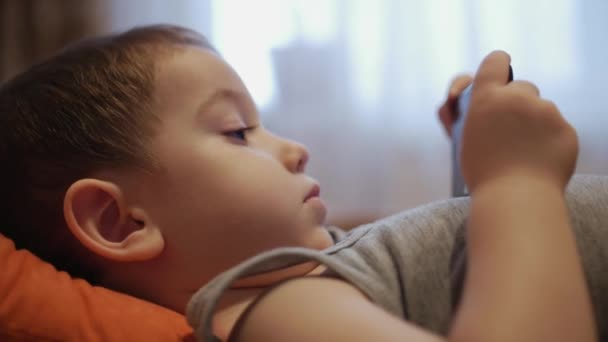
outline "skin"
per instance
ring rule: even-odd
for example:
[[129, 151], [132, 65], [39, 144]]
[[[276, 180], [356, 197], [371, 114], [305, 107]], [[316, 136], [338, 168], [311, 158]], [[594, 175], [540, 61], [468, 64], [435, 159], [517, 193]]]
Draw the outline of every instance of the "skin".
[[[182, 283], [188, 283], [197, 288], [218, 273], [262, 251], [281, 246], [299, 246], [323, 250], [331, 244], [331, 240], [323, 225], [326, 213], [325, 207], [318, 197], [305, 200], [317, 182], [304, 173], [309, 156], [305, 147], [295, 142], [274, 135], [263, 127], [250, 95], [236, 73], [220, 58], [211, 51], [189, 48], [165, 63], [159, 72], [156, 98], [160, 99], [159, 112], [163, 123], [160, 133], [152, 143], [152, 148], [166, 172], [146, 179], [145, 201], [151, 218], [160, 226], [166, 239], [173, 247], [168, 247], [166, 253], [171, 255], [179, 273], [196, 275], [194, 279], [183, 279]], [[205, 271], [201, 272], [201, 264], [205, 264]]]
[[[294, 278], [271, 290], [254, 308], [233, 340], [243, 341], [481, 341], [596, 341], [591, 307], [569, 222], [563, 191], [572, 174], [578, 150], [576, 134], [554, 105], [540, 98], [538, 90], [532, 83], [520, 81], [507, 83], [509, 55], [497, 51], [486, 58], [475, 76], [471, 105], [463, 135], [462, 167], [472, 198], [468, 235], [471, 260], [462, 303], [448, 337], [442, 338], [384, 312], [350, 284], [334, 279], [301, 276], [320, 273], [323, 269], [311, 263], [247, 279], [228, 292], [214, 318], [214, 334], [226, 341], [243, 310], [263, 291], [281, 279]], [[250, 97], [236, 73], [220, 58], [210, 51], [187, 48], [162, 63], [157, 75], [156, 104], [162, 123], [150, 146], [162, 166], [162, 172], [144, 173], [131, 170], [102, 170], [94, 177], [75, 182], [66, 194], [64, 211], [69, 228], [80, 241], [104, 260], [108, 271], [106, 284], [181, 312], [194, 291], [220, 272], [261, 251], [280, 246], [297, 246], [321, 249], [331, 246], [331, 239], [323, 227], [325, 208], [318, 197], [308, 198], [316, 182], [303, 173], [309, 155], [303, 146], [271, 134], [262, 127]], [[463, 77], [455, 81], [439, 114], [448, 134], [455, 116], [453, 110], [455, 99], [472, 79]], [[509, 281], [526, 278], [525, 284]], [[527, 236], [523, 245], [520, 236]]]
[[[324, 225], [327, 210], [319, 195], [318, 182], [304, 173], [309, 156], [305, 146], [273, 134], [263, 127], [251, 97], [241, 80], [231, 67], [212, 51], [187, 46], [159, 64], [154, 106], [162, 122], [149, 146], [162, 168], [159, 172], [146, 173], [133, 170], [102, 170], [91, 178], [78, 181], [67, 192], [65, 209], [66, 219], [70, 228], [83, 244], [102, 257], [106, 270], [105, 285], [145, 298], [183, 313], [188, 300], [193, 293], [219, 273], [260, 252], [278, 247], [297, 246], [321, 250], [334, 244]], [[305, 264], [290, 269], [244, 280], [239, 286], [260, 286], [295, 274], [299, 275], [313, 271], [315, 264]]]
[[473, 76], [464, 74], [465, 75], [460, 75], [454, 78], [450, 86], [445, 100], [438, 110], [438, 116], [446, 133], [450, 138], [452, 135], [452, 127], [458, 116], [457, 109], [456, 111], [457, 101], [459, 96], [473, 80]]
[[[253, 309], [234, 340], [239, 341], [460, 341], [597, 341], [597, 336], [591, 306], [565, 203], [564, 190], [573, 172], [578, 150], [576, 133], [552, 103], [539, 97], [539, 91], [533, 84], [523, 81], [508, 82], [509, 56], [503, 52], [493, 52], [483, 61], [476, 75], [470, 109], [464, 126], [462, 161], [463, 173], [472, 196], [467, 236], [469, 244], [470, 259], [463, 299], [447, 337], [438, 336], [389, 315], [365, 299], [363, 295], [347, 283], [335, 280], [310, 278], [292, 280], [276, 288]], [[449, 134], [453, 120], [453, 96], [449, 96], [439, 113]], [[452, 88], [461, 91], [470, 80], [456, 81]]]

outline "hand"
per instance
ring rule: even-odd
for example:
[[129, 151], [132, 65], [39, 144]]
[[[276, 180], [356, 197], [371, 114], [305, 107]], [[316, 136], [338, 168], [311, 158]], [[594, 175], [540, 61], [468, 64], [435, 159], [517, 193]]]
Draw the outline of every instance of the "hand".
[[562, 116], [555, 104], [540, 97], [538, 88], [533, 83], [522, 81], [508, 82], [510, 56], [503, 52], [493, 52], [484, 59], [479, 68], [474, 81], [469, 109], [463, 131], [461, 161], [463, 175], [471, 193], [484, 184], [512, 176], [532, 178], [553, 183], [563, 190], [571, 177], [575, 167], [578, 151], [578, 141], [575, 130]]
[[454, 122], [458, 119], [457, 102], [459, 96], [471, 83], [473, 81], [473, 77], [469, 75], [460, 75], [453, 79], [449, 88], [447, 97], [445, 101], [441, 106], [438, 111], [439, 118], [448, 136], [452, 137], [452, 129]]

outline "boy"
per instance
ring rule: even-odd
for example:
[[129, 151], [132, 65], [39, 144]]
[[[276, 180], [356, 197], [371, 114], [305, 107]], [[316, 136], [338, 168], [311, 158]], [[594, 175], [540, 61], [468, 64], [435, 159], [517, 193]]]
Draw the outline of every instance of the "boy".
[[[317, 182], [304, 174], [308, 153], [302, 145], [273, 135], [262, 127], [252, 99], [236, 74], [200, 35], [179, 27], [154, 26], [82, 43], [35, 67], [5, 85], [0, 93], [0, 151], [3, 179], [8, 180], [8, 195], [3, 197], [3, 227], [16, 227], [5, 235], [75, 276], [157, 303], [183, 313], [194, 292], [220, 274], [261, 253], [279, 247], [301, 247], [302, 254], [331, 249], [335, 239], [323, 225], [326, 214]], [[463, 300], [446, 339], [460, 341], [496, 341], [506, 337], [520, 341], [594, 341], [595, 324], [566, 209], [563, 191], [573, 172], [577, 153], [577, 136], [552, 104], [539, 98], [536, 86], [519, 80], [506, 86], [509, 57], [499, 51], [488, 56], [478, 71], [463, 142], [462, 166], [472, 197], [468, 231], [470, 262]], [[315, 262], [301, 262], [240, 279], [222, 297], [212, 331], [198, 329], [198, 336], [243, 341], [390, 341], [394, 340], [439, 341], [443, 338], [387, 313], [369, 298], [370, 294]], [[193, 296], [188, 317], [195, 326], [211, 317], [196, 317], [201, 294]], [[523, 286], [505, 289], [506, 279], [525, 275], [529, 281]], [[544, 319], [532, 326], [530, 320], [540, 316]], [[45, 231], [27, 231], [33, 227], [45, 227]], [[516, 240], [526, 232], [526, 244]], [[523, 253], [509, 253], [516, 245]], [[542, 266], [529, 260], [543, 260]]]

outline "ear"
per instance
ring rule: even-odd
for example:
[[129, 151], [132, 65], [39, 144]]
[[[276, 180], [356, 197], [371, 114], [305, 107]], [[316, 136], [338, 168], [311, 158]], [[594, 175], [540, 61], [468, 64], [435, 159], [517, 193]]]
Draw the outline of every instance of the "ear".
[[144, 210], [128, 207], [121, 189], [111, 182], [94, 179], [81, 179], [72, 184], [66, 192], [64, 199], [64, 214], [67, 226], [76, 238], [86, 247], [93, 252], [105, 258], [115, 261], [125, 262], [150, 260], [156, 258], [162, 251], [164, 247], [164, 239], [158, 227], [154, 225]]

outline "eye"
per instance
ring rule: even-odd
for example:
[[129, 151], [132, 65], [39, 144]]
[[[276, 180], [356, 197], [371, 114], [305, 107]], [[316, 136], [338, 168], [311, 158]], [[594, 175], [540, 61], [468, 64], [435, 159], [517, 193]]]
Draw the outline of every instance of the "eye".
[[245, 142], [247, 141], [247, 132], [251, 130], [253, 128], [251, 127], [245, 127], [247, 128], [243, 128], [231, 131], [224, 133], [227, 137], [236, 139]]

